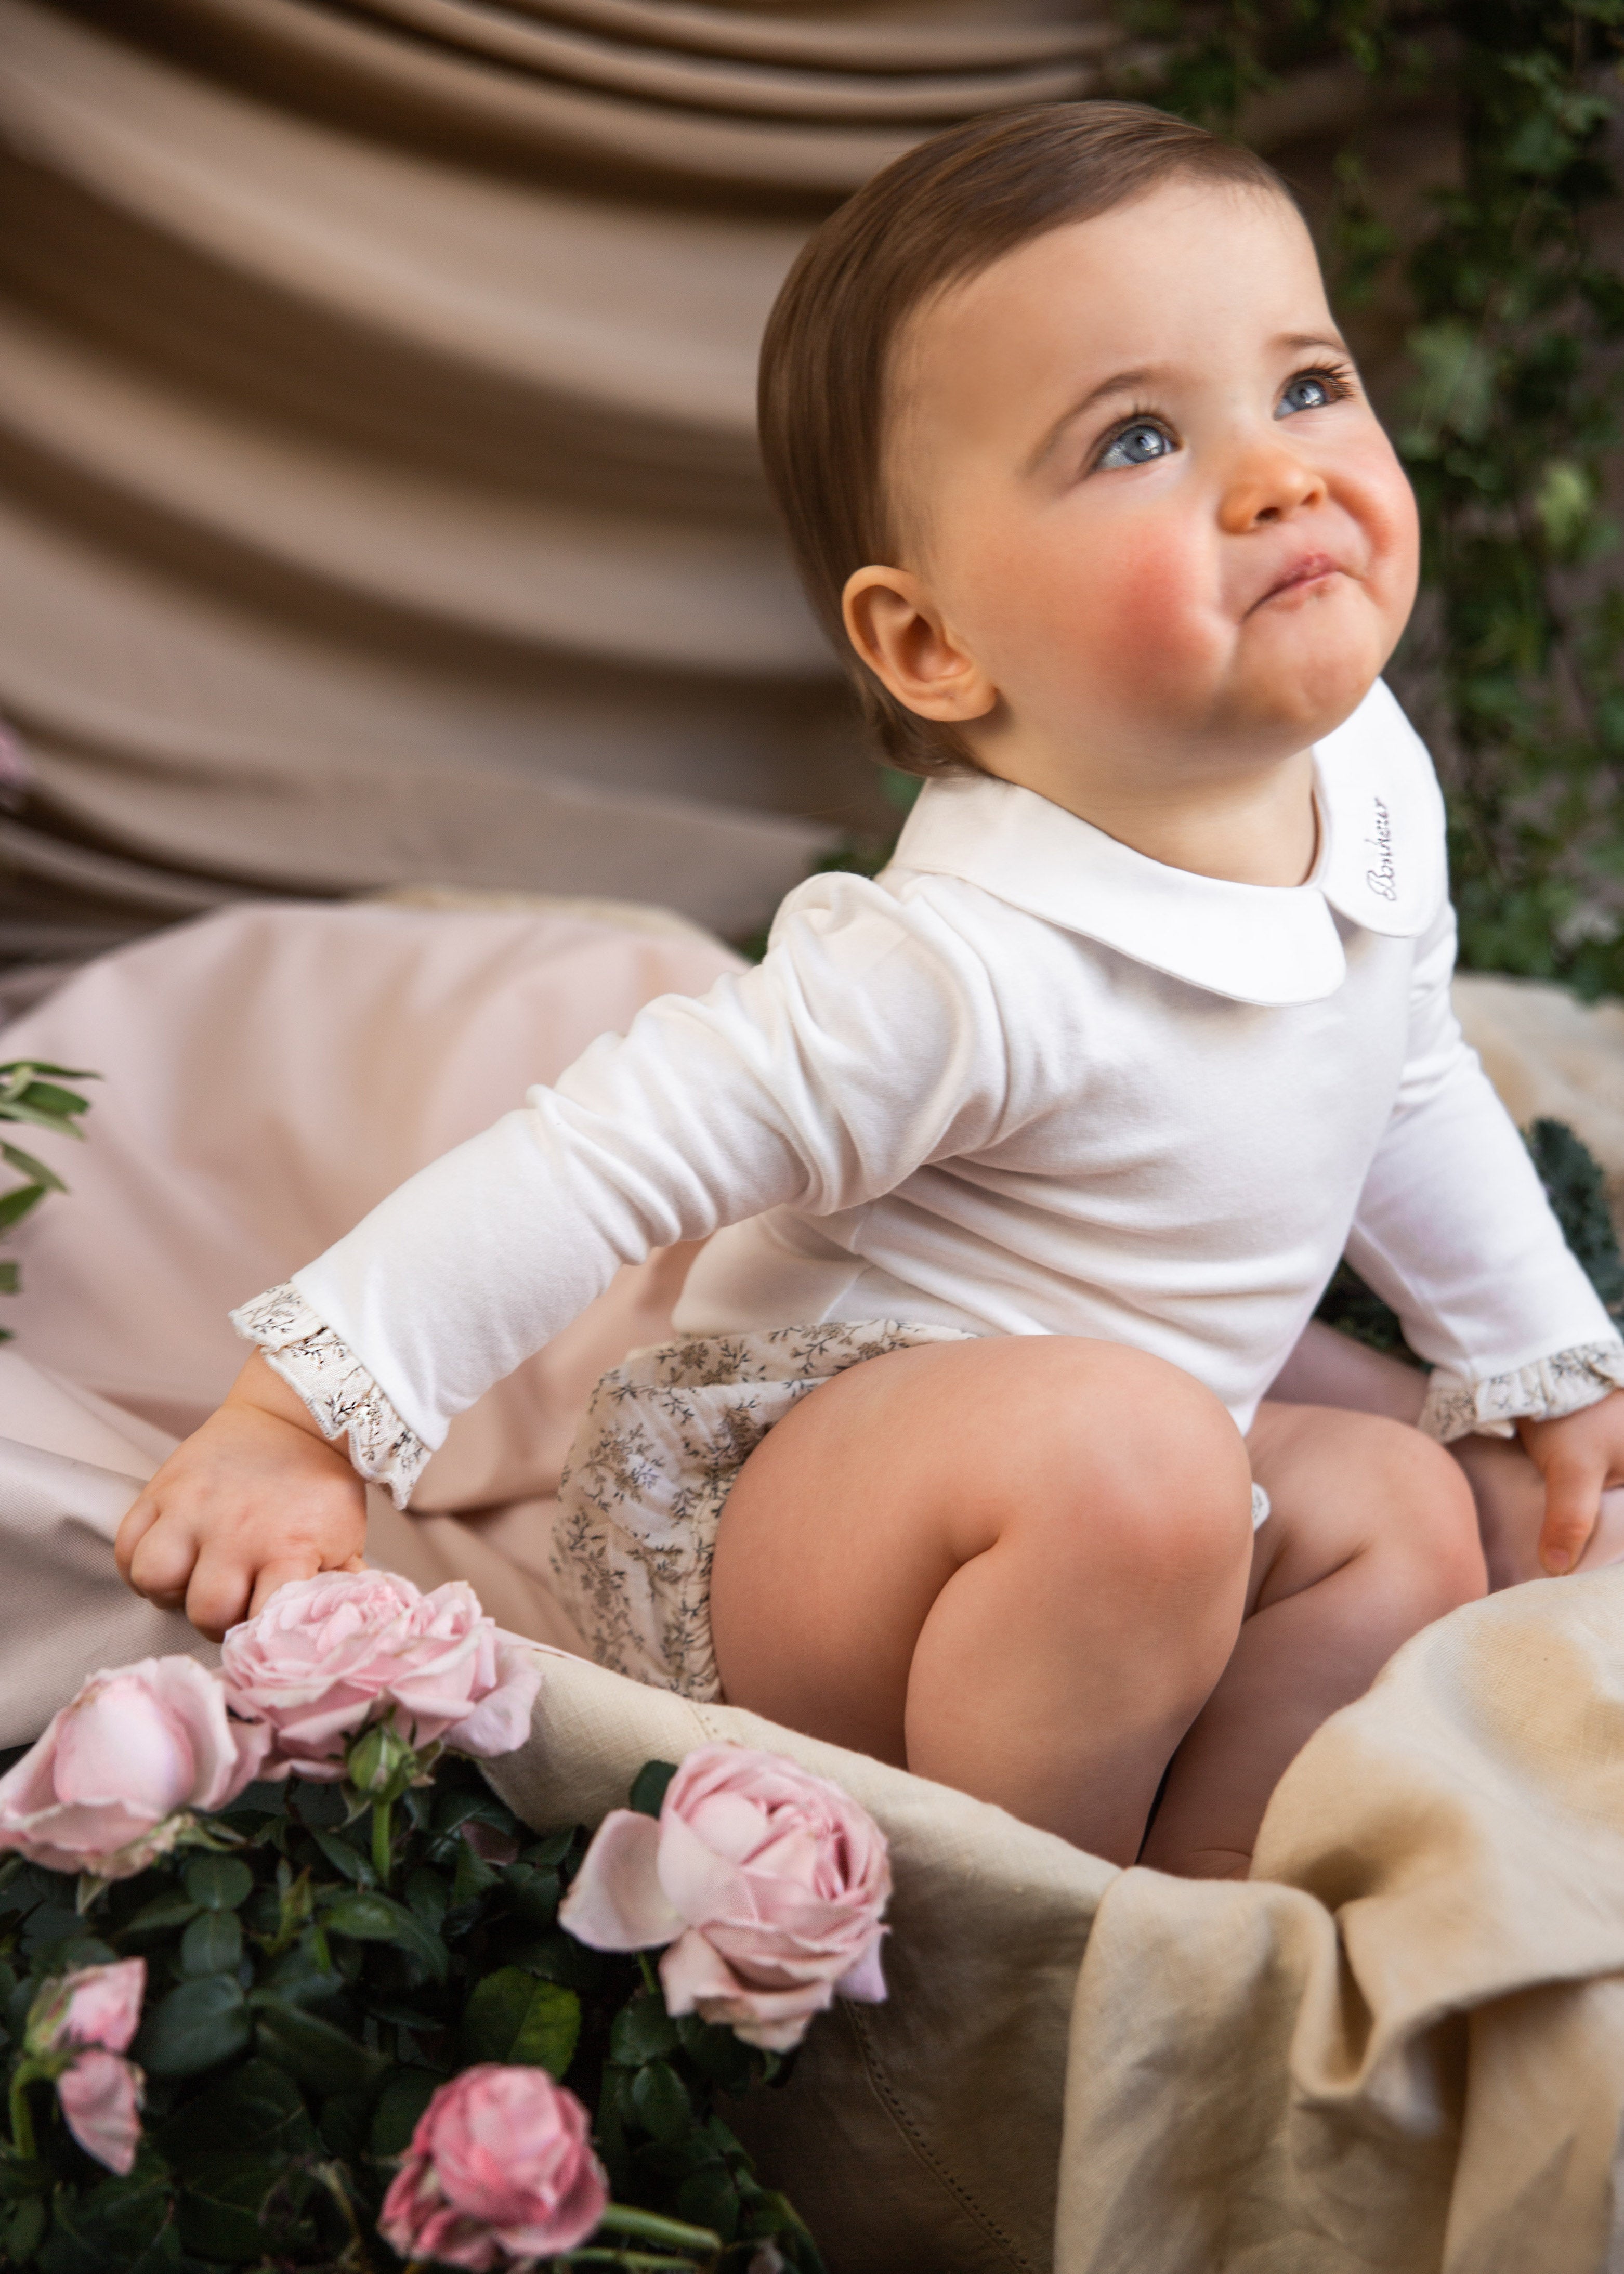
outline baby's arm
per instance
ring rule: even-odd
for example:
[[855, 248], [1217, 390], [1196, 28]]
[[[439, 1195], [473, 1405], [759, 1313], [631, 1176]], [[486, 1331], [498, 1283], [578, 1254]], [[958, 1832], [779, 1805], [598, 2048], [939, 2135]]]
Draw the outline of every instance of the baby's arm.
[[351, 1468], [388, 1485], [400, 1504], [451, 1419], [576, 1316], [624, 1264], [787, 1201], [828, 1214], [893, 1188], [929, 1156], [987, 1142], [1008, 1093], [1003, 1022], [979, 958], [928, 910], [909, 911], [867, 879], [831, 876], [795, 895], [763, 966], [719, 983], [705, 998], [661, 998], [639, 1014], [626, 1038], [605, 1035], [551, 1088], [410, 1179], [316, 1262], [237, 1314], [241, 1329], [272, 1355], [252, 1362], [226, 1406], [167, 1464], [128, 1518], [120, 1563], [132, 1585], [217, 1631], [294, 1572], [342, 1565], [361, 1550], [362, 1493]]
[[124, 1517], [114, 1549], [120, 1572], [130, 1585], [165, 1608], [184, 1608], [192, 1623], [213, 1639], [254, 1610], [281, 1585], [327, 1570], [358, 1569], [365, 1531], [365, 1486], [339, 1446], [327, 1443], [299, 1397], [254, 1352], [221, 1407], [161, 1467]]
[[1462, 1035], [1449, 1001], [1455, 923], [1446, 907], [1417, 956], [1408, 1057], [1398, 1104], [1369, 1174], [1348, 1243], [1350, 1260], [1399, 1314], [1410, 1346], [1435, 1367], [1420, 1426], [1445, 1443], [1474, 1433], [1521, 1437], [1545, 1478], [1546, 1506], [1538, 1553], [1551, 1573], [1572, 1569], [1596, 1525], [1602, 1491], [1619, 1477], [1624, 1437], [1624, 1342], [1563, 1239], [1522, 1140]]

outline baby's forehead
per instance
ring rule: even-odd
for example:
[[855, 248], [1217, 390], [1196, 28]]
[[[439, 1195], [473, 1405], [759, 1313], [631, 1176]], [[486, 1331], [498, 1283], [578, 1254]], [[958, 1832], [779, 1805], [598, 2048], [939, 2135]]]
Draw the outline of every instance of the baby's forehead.
[[1179, 175], [1099, 212], [1060, 219], [951, 277], [914, 305], [898, 329], [889, 368], [896, 401], [920, 388], [933, 389], [966, 374], [966, 358], [990, 357], [1015, 384], [1040, 373], [1022, 358], [1049, 347], [1069, 359], [1094, 349], [1114, 358], [1140, 338], [1154, 345], [1208, 338], [1214, 349], [1278, 327], [1288, 311], [1323, 318], [1327, 312], [1317, 255], [1304, 218], [1286, 194], [1265, 184]]

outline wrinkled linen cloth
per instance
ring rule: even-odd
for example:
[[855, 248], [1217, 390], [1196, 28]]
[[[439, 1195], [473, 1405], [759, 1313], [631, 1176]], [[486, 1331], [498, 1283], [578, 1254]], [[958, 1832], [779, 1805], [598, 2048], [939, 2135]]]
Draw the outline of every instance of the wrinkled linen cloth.
[[720, 1706], [693, 1704], [564, 1656], [549, 1659], [530, 1743], [487, 1772], [503, 1795], [538, 1827], [595, 1820], [623, 1797], [642, 1762], [727, 1738], [785, 1753], [840, 1784], [875, 1814], [890, 1837], [896, 1882], [883, 2007], [841, 2004], [810, 2032], [787, 2086], [729, 2115], [805, 2214], [837, 2274], [1590, 2274], [1624, 2264], [1617, 2152], [1624, 2115], [1624, 1570], [1519, 1588], [1462, 1609], [1404, 1647], [1369, 1693], [1311, 1739], [1270, 1803], [1250, 1883], [1192, 1882], [1109, 1865], [974, 1799]]

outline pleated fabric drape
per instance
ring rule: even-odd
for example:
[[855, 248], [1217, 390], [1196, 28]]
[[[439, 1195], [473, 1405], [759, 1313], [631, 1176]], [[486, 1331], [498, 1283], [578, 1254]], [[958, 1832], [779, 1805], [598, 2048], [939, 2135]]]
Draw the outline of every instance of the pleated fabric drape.
[[836, 674], [809, 620], [764, 495], [753, 435], [754, 358], [765, 312], [807, 229], [881, 163], [940, 124], [992, 108], [1103, 88], [1128, 50], [1098, 0], [859, 0], [725, 5], [629, 0], [0, 0], [0, 712], [12, 739], [0, 749], [0, 953], [69, 951], [245, 892], [333, 894], [422, 881], [658, 899], [729, 931], [749, 926], [874, 794]]

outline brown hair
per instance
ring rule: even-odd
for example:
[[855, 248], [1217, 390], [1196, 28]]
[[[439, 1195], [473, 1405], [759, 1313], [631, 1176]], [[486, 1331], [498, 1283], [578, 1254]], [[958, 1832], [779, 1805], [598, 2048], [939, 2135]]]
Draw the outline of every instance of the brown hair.
[[1093, 101], [1040, 105], [970, 122], [933, 137], [884, 168], [814, 232], [788, 275], [768, 321], [760, 359], [759, 429], [769, 485], [786, 523], [798, 569], [816, 614], [852, 673], [866, 719], [891, 764], [921, 775], [960, 769], [973, 762], [959, 735], [900, 704], [856, 657], [845, 633], [840, 605], [846, 579], [861, 566], [893, 561], [895, 536], [883, 478], [887, 383], [895, 346], [910, 316], [928, 299], [1049, 230], [1109, 212], [1179, 174], [1289, 195], [1277, 174], [1253, 153], [1187, 122], [1137, 102]]

